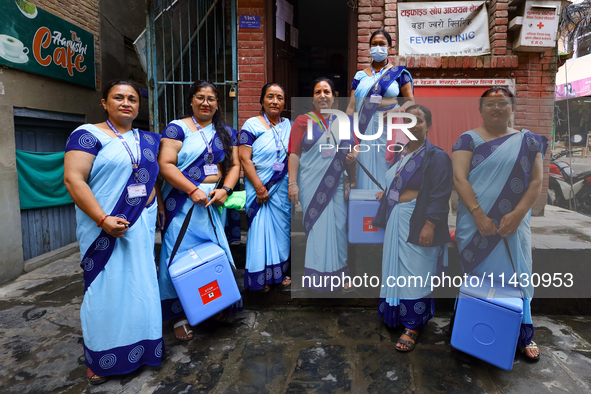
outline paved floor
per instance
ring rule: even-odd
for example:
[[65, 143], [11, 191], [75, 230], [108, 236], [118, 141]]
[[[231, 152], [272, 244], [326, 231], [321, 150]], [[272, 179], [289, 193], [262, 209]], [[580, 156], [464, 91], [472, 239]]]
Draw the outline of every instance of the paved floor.
[[536, 340], [541, 346], [542, 358], [538, 364], [530, 364], [517, 357], [512, 371], [504, 371], [455, 350], [449, 346], [449, 314], [438, 313], [421, 335], [417, 347], [411, 354], [395, 352], [393, 342], [400, 334], [400, 330], [390, 330], [377, 318], [375, 309], [347, 308], [305, 307], [282, 307], [273, 302], [265, 307], [265, 294], [254, 295], [259, 299], [233, 320], [225, 323], [207, 321], [195, 329], [196, 339], [185, 343], [175, 343], [169, 323], [165, 325], [166, 359], [160, 368], [143, 368], [127, 376], [114, 379], [101, 386], [89, 386], [85, 378], [79, 312], [83, 289], [82, 278], [78, 264], [79, 255], [75, 254], [29, 273], [0, 288], [0, 393], [314, 393], [587, 393], [591, 391], [591, 317], [535, 316]]

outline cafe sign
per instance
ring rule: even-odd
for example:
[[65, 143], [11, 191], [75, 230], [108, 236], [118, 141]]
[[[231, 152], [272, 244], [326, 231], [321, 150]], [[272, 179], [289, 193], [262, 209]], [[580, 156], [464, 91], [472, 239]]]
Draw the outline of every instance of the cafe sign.
[[94, 35], [24, 0], [1, 0], [0, 6], [0, 64], [25, 71], [63, 80], [95, 89], [95, 68]]

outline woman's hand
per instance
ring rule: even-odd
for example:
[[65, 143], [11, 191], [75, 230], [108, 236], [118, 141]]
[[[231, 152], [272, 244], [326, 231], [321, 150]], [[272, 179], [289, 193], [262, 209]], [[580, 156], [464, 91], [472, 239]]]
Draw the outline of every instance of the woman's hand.
[[383, 197], [385, 193], [385, 191], [383, 191], [376, 193], [376, 195], [375, 196], [377, 200], [381, 200]]
[[481, 212], [474, 216], [475, 223], [481, 235], [484, 236], [495, 235], [498, 231], [493, 221], [487, 216]]
[[289, 186], [288, 196], [291, 203], [295, 206], [299, 201], [299, 188], [297, 184], [293, 184]]
[[269, 193], [268, 192], [265, 188], [263, 193], [257, 193], [256, 197], [258, 204], [262, 206], [263, 205], [267, 203], [270, 199]]
[[124, 233], [128, 230], [130, 222], [122, 218], [114, 216], [107, 216], [101, 224], [101, 228], [110, 235], [114, 237], [119, 238], [124, 237]]
[[350, 164], [354, 163], [356, 160], [356, 158], [354, 154], [350, 152], [350, 153], [347, 154], [345, 158], [345, 164], [349, 165]]
[[209, 196], [210, 198], [209, 202], [205, 205], [207, 207], [213, 204], [218, 205], [216, 206], [221, 206], [224, 204], [228, 197], [227, 192], [225, 189], [215, 189], [210, 192]]
[[421, 230], [419, 238], [419, 244], [422, 246], [427, 247], [431, 247], [433, 241], [435, 224], [427, 220], [426, 220], [425, 224]]
[[208, 201], [208, 198], [204, 191], [200, 190], [202, 189], [198, 189], [192, 193], [190, 197], [194, 204], [203, 206], [207, 206], [206, 205]]
[[503, 216], [500, 222], [500, 225], [497, 233], [502, 237], [505, 237], [516, 232], [524, 217], [524, 216], [517, 212], [513, 211]]

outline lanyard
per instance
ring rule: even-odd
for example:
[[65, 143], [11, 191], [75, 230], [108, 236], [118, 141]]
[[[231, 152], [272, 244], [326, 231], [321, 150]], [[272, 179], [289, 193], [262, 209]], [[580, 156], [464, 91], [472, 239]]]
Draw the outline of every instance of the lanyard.
[[139, 173], [138, 171], [140, 163], [141, 157], [141, 151], [139, 137], [139, 133], [137, 133], [132, 129], [133, 134], [136, 142], [138, 156], [137, 154], [137, 162], [133, 155], [129, 146], [123, 137], [109, 120], [105, 121], [109, 127], [115, 134], [120, 140], [127, 151], [131, 159], [133, 171], [134, 171], [134, 176], [136, 184], [138, 184], [139, 178]]
[[[200, 133], [207, 147], [208, 153], [209, 154], [205, 155], [205, 160], [207, 164], [212, 164], [214, 156], [213, 155], [212, 144], [207, 140], [202, 127], [199, 125], [194, 116], [192, 116], [192, 119], [197, 129]], [[214, 133], [215, 135], [215, 130]]]
[[280, 159], [280, 146], [283, 146], [286, 156], [289, 156], [288, 152], [278, 132], [275, 127], [277, 125], [273, 125], [267, 116], [266, 113], [262, 113], [266, 121], [271, 129], [274, 133], [274, 137], [276, 146], [277, 154], [277, 160], [279, 163]]
[[[389, 64], [389, 60], [387, 60], [387, 62], [381, 70], [377, 73], [375, 72], [373, 68], [373, 64], [370, 65], [372, 74], [373, 74], [374, 78], [374, 85], [376, 81], [376, 79], [380, 79], [377, 77], [381, 77], [381, 76], [386, 69], [386, 68]], [[374, 88], [374, 91], [377, 91], [377, 84]]]
[[282, 142], [275, 128], [276, 125], [272, 123], [266, 114], [267, 113], [263, 113], [263, 116], [270, 128], [273, 132], [273, 135], [276, 147], [277, 161], [278, 162], [280, 161], [280, 157], [281, 145], [280, 145]]
[[[395, 179], [396, 179], [401, 176], [400, 175], [402, 171], [402, 163], [408, 151], [408, 145], [407, 145], [402, 153], [399, 161], [398, 161], [395, 173]], [[424, 149], [425, 149], [425, 143], [424, 143], [414, 152], [409, 160], [411, 160]]]

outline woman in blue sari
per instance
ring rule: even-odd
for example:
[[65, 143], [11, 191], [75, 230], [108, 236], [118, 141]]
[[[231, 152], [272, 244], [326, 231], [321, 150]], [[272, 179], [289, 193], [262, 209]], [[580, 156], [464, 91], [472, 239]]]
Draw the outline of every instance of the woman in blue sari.
[[[348, 256], [347, 251], [348, 246], [346, 229], [347, 211], [344, 193], [345, 184], [343, 174], [345, 165], [354, 162], [358, 152], [354, 149], [355, 141], [350, 132], [348, 139], [340, 139], [339, 126], [335, 115], [319, 113], [323, 109], [330, 109], [334, 101], [334, 83], [329, 78], [318, 78], [313, 83], [313, 103], [315, 110], [297, 117], [292, 128], [290, 144], [289, 175], [289, 199], [293, 205], [301, 202], [304, 214], [303, 223], [307, 239], [305, 257], [305, 277], [310, 278], [309, 282], [304, 281], [304, 286], [324, 292], [330, 285], [330, 277], [348, 275], [347, 260]], [[309, 119], [313, 125], [313, 134], [311, 140], [307, 134], [307, 127]], [[350, 284], [345, 284], [344, 289], [351, 288]]]
[[156, 199], [157, 189], [155, 185], [159, 169], [156, 161], [160, 135], [132, 128], [132, 123], [139, 113], [140, 90], [130, 82], [119, 80], [107, 84], [103, 92], [102, 104], [108, 115], [108, 120], [102, 123], [81, 125], [67, 140], [64, 167], [64, 182], [76, 206], [77, 229], [76, 233], [80, 248], [84, 281], [84, 297], [80, 312], [85, 360], [90, 384], [102, 384], [110, 376], [130, 373], [142, 365], [159, 366], [163, 355], [162, 322], [154, 257], [154, 244], [157, 207]]
[[[225, 125], [218, 109], [219, 94], [215, 85], [206, 81], [197, 81], [189, 90], [188, 98], [191, 108], [191, 115], [171, 122], [166, 128], [163, 134], [158, 160], [165, 183], [162, 190], [165, 209], [166, 207], [159, 270], [159, 280], [163, 319], [168, 320], [174, 319], [175, 338], [184, 341], [192, 339], [193, 335], [169, 275], [166, 261], [171, 253], [185, 218], [190, 208], [195, 205], [188, 229], [178, 250], [179, 253], [207, 241], [215, 242], [225, 251], [229, 261], [233, 265], [233, 260], [226, 237], [223, 232], [224, 216], [210, 205], [222, 205], [231, 193], [239, 177], [240, 167], [237, 149], [237, 134], [235, 130]], [[215, 189], [216, 182], [222, 177], [224, 181], [223, 187]], [[231, 310], [242, 310], [242, 301], [239, 301]], [[209, 213], [216, 229], [211, 225]]]
[[[464, 272], [478, 275], [494, 273], [496, 281], [501, 281], [500, 275], [504, 274], [505, 284], [514, 274], [503, 238], [507, 240], [518, 278], [523, 274], [531, 278], [532, 266], [530, 218], [532, 206], [541, 192], [543, 174], [542, 163], [547, 146], [547, 138], [524, 130], [518, 131], [508, 126], [515, 106], [514, 96], [507, 88], [493, 87], [485, 92], [480, 99], [480, 110], [484, 125], [463, 133], [453, 146], [452, 160], [454, 171], [454, 183], [460, 198], [457, 220], [456, 235], [460, 257]], [[530, 303], [533, 296], [533, 288], [530, 281], [529, 286], [521, 286], [524, 296], [524, 311], [518, 347], [528, 360], [539, 360], [539, 350], [532, 340], [534, 330], [531, 315]]]
[[291, 219], [291, 205], [288, 198], [288, 156], [287, 148], [290, 136], [291, 124], [289, 120], [280, 116], [285, 104], [285, 92], [282, 86], [270, 82], [262, 88], [260, 102], [262, 106], [261, 115], [248, 119], [242, 127], [239, 140], [239, 153], [245, 176], [246, 206], [247, 219], [249, 227], [246, 250], [245, 285], [246, 289], [268, 291], [272, 284], [290, 285], [291, 281], [286, 274], [289, 267]]
[[[413, 351], [420, 328], [425, 327], [434, 315], [434, 304], [428, 279], [440, 272], [442, 266], [447, 266], [447, 244], [450, 240], [448, 224], [449, 200], [453, 185], [451, 161], [447, 153], [438, 147], [431, 144], [426, 136], [432, 123], [430, 109], [420, 105], [413, 105], [406, 111], [416, 117], [418, 123], [410, 130], [417, 140], [408, 142], [403, 149], [396, 157], [393, 165], [386, 174], [386, 181], [389, 186], [386, 191], [377, 193], [376, 197], [381, 200], [379, 209], [373, 224], [386, 229], [383, 248], [382, 281], [384, 285], [381, 290], [378, 314], [389, 327], [404, 326], [405, 330], [397, 342], [396, 350], [406, 352]], [[397, 278], [405, 278], [406, 282], [389, 282]], [[415, 278], [421, 277], [421, 281], [411, 282], [410, 277]]]
[[[404, 66], [392, 66], [387, 57], [389, 49], [392, 45], [392, 39], [388, 32], [381, 30], [375, 30], [370, 37], [370, 53], [373, 59], [371, 65], [356, 73], [351, 86], [352, 93], [346, 113], [352, 115], [356, 112], [359, 117], [359, 132], [367, 137], [380, 133], [379, 126], [382, 121], [380, 112], [388, 111], [403, 112], [409, 107], [414, 104], [412, 76]], [[370, 143], [379, 144], [379, 148], [364, 152], [359, 155], [358, 160], [377, 180], [382, 185], [386, 183], [385, 176], [388, 167], [386, 160], [387, 134], [383, 125], [381, 136]], [[357, 172], [357, 189], [378, 189], [377, 185], [359, 168]], [[403, 97], [405, 101], [401, 106], [398, 102], [398, 97]]]

